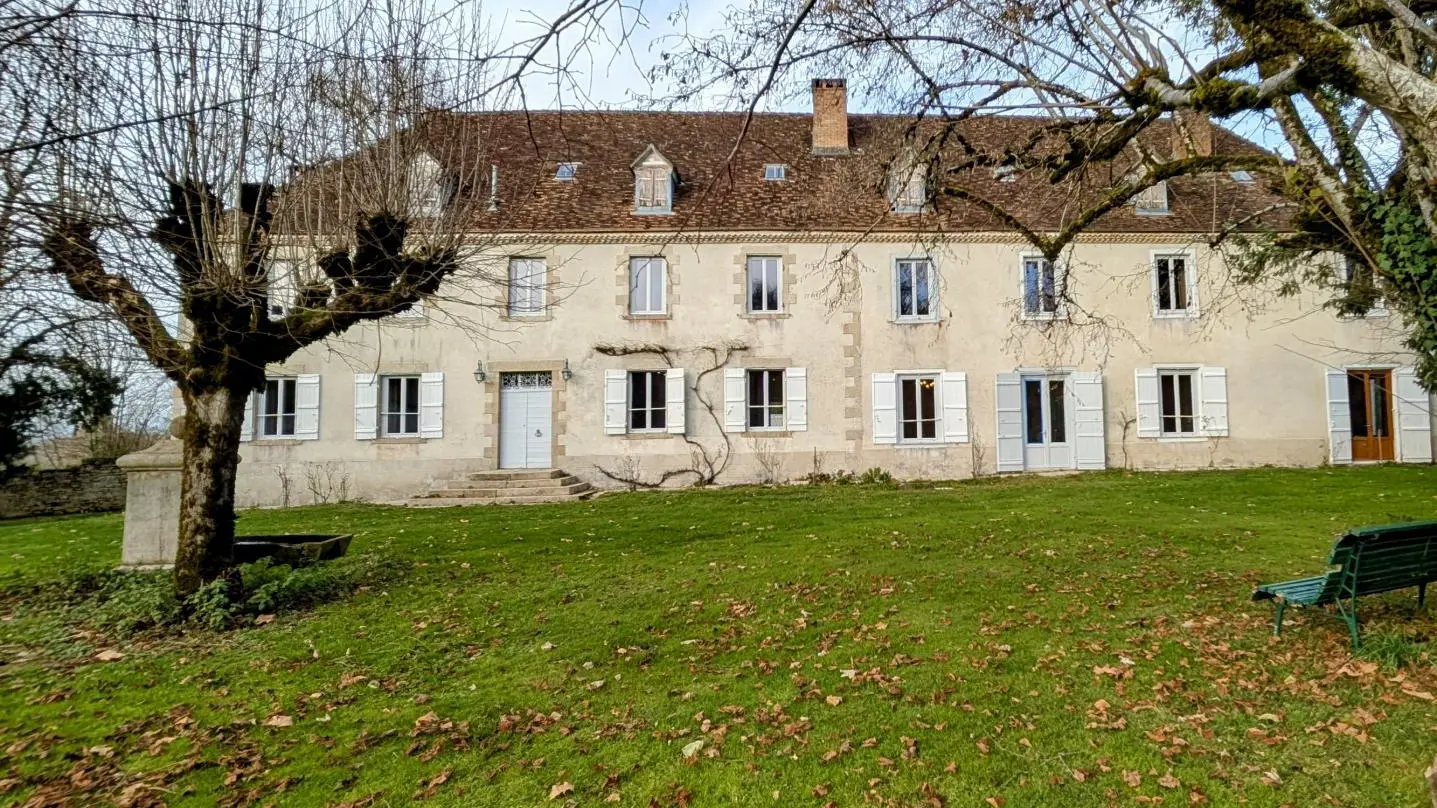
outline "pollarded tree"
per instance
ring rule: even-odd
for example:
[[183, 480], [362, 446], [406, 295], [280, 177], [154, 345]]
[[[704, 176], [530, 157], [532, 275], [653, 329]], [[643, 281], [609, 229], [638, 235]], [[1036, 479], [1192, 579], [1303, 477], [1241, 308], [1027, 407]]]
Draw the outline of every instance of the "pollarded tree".
[[[25, 49], [24, 57], [62, 66], [61, 77], [28, 90], [51, 107], [53, 127], [25, 143], [52, 179], [35, 197], [30, 215], [44, 227], [39, 249], [74, 296], [104, 308], [128, 331], [148, 359], [174, 382], [184, 405], [180, 538], [175, 570], [176, 589], [185, 595], [231, 566], [236, 475], [242, 422], [250, 394], [263, 385], [265, 367], [360, 323], [401, 313], [439, 292], [440, 284], [464, 270], [468, 203], [481, 198], [483, 177], [463, 174], [489, 163], [474, 151], [490, 144], [426, 138], [425, 122], [435, 110], [501, 102], [533, 58], [528, 49], [487, 54], [470, 7], [440, 11], [422, 1], [377, 4], [348, 0], [317, 11], [250, 0], [142, 1], [115, 15], [102, 7], [78, 7]], [[281, 229], [289, 249], [296, 238], [315, 260], [309, 270], [280, 284], [271, 274]], [[487, 61], [507, 55], [506, 74], [495, 81]]]
[[[732, 7], [722, 33], [689, 41], [660, 70], [687, 97], [726, 87], [750, 104], [791, 77], [831, 72], [869, 79], [879, 106], [943, 123], [914, 128], [924, 146], [965, 157], [943, 165], [939, 193], [990, 209], [1052, 259], [1089, 225], [1146, 189], [1176, 177], [1239, 169], [1253, 173], [1286, 201], [1280, 210], [1255, 212], [1249, 220], [1214, 223], [1226, 235], [1265, 220], [1281, 225], [1228, 240], [1241, 275], [1249, 279], [1278, 277], [1288, 291], [1317, 285], [1331, 290], [1336, 308], [1364, 313], [1378, 296], [1402, 316], [1423, 385], [1437, 390], [1437, 4], [1407, 0], [1042, 0], [1036, 3], [931, 0], [807, 3], [754, 0]], [[1024, 211], [985, 194], [972, 172], [995, 169], [1040, 172], [1055, 185], [1104, 189], [1075, 199], [1063, 227], [1047, 233], [1026, 229]], [[1019, 112], [1044, 118], [1019, 142], [984, 145], [965, 141], [962, 122], [976, 116]], [[1239, 151], [1214, 156], [1203, 118], [1236, 124], [1285, 146], [1283, 159]], [[1186, 147], [1174, 150], [1154, 130], [1172, 125]], [[1312, 260], [1327, 252], [1347, 257], [1346, 262]]]

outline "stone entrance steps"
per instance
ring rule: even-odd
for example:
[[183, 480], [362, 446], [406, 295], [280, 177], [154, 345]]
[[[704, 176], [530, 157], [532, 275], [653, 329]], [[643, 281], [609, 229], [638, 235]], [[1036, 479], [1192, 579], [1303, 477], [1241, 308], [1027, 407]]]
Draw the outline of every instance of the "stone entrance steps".
[[572, 501], [588, 498], [594, 491], [591, 485], [559, 469], [526, 469], [522, 470], [495, 470], [470, 473], [463, 478], [442, 483], [422, 497], [410, 500], [409, 505], [431, 507], [453, 505], [497, 504], [531, 504]]

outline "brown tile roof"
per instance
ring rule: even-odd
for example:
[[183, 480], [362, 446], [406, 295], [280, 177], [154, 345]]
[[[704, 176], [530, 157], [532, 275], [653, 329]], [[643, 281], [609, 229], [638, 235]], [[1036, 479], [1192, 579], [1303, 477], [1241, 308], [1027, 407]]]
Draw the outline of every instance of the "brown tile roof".
[[[605, 112], [538, 111], [437, 115], [421, 133], [431, 153], [460, 177], [474, 229], [491, 232], [798, 231], [989, 231], [1005, 229], [998, 220], [971, 202], [940, 198], [934, 210], [920, 215], [891, 213], [884, 189], [886, 168], [900, 151], [912, 119], [897, 116], [849, 115], [851, 153], [840, 157], [810, 154], [811, 116], [807, 114], [756, 114], [738, 154], [729, 159], [745, 119], [742, 113]], [[1225, 173], [1169, 180], [1170, 216], [1139, 216], [1129, 205], [1104, 215], [1088, 229], [1098, 232], [1211, 232], [1270, 207], [1280, 200], [1258, 184], [1238, 183]], [[1003, 183], [984, 167], [961, 173], [961, 183], [1000, 204], [1034, 230], [1055, 230], [1082, 211], [1083, 203], [1108, 186], [1119, 171], [1092, 167], [1081, 181], [1052, 186], [1038, 171]], [[671, 216], [634, 215], [632, 163], [652, 143], [672, 163], [679, 178]], [[984, 147], [1019, 142], [1045, 119], [989, 116], [962, 122], [962, 134]], [[1215, 154], [1262, 154], [1258, 147], [1221, 128], [1214, 130]], [[1160, 121], [1143, 135], [1163, 149], [1171, 136], [1170, 121]], [[486, 204], [491, 164], [498, 165], [499, 204], [494, 211]], [[787, 164], [786, 181], [764, 181], [766, 163]], [[581, 163], [572, 182], [554, 179], [559, 162]]]

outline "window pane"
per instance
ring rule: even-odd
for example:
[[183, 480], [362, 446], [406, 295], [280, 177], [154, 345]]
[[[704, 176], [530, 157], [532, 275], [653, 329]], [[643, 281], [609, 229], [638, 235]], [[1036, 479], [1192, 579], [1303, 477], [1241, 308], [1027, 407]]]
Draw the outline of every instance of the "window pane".
[[762, 259], [749, 258], [748, 265], [749, 300], [750, 311], [762, 311], [764, 307], [764, 284]]
[[279, 431], [281, 435], [295, 435], [295, 414], [285, 414], [280, 417], [280, 429]]
[[276, 415], [279, 411], [279, 384], [278, 380], [267, 380], [263, 397], [263, 413], [268, 416]]
[[765, 409], [761, 406], [751, 406], [749, 409], [749, 415], [748, 426], [758, 428], [766, 426]]
[[914, 316], [913, 281], [913, 270], [912, 265], [906, 262], [900, 262], [897, 269], [899, 289], [899, 316]]
[[781, 307], [779, 297], [780, 292], [779, 277], [779, 263], [777, 259], [767, 259], [765, 263], [764, 274], [767, 307], [767, 311], [779, 311]]
[[1348, 393], [1352, 434], [1354, 438], [1365, 438], [1369, 436], [1368, 402], [1366, 393], [1365, 374], [1358, 372], [1348, 372]]
[[767, 383], [768, 403], [771, 405], [782, 405], [783, 401], [783, 381], [784, 373], [780, 370], [767, 371], [768, 376]]
[[749, 405], [759, 405], [763, 403], [764, 399], [764, 376], [763, 371], [755, 371], [748, 371], [748, 380], [749, 384], [748, 401]]
[[1044, 312], [1055, 312], [1057, 308], [1055, 270], [1051, 262], [1042, 261], [1042, 295]]
[[1160, 382], [1160, 409], [1162, 416], [1166, 417], [1176, 415], [1176, 397], [1174, 385], [1174, 377], [1170, 374], [1161, 374], [1159, 378]]
[[1032, 314], [1038, 313], [1038, 267], [1035, 261], [1024, 261], [1024, 306], [1025, 312]]
[[936, 382], [930, 378], [919, 380], [919, 417], [926, 420], [932, 420], [936, 418]]
[[418, 415], [413, 413], [404, 415], [405, 427], [404, 432], [407, 434], [417, 434], [419, 430], [418, 423]]
[[419, 379], [416, 377], [411, 377], [404, 380], [406, 388], [404, 412], [409, 413], [413, 413], [417, 414], [419, 410]]
[[402, 380], [397, 378], [386, 379], [386, 402], [385, 413], [398, 413], [402, 411]]
[[1043, 430], [1043, 418], [1042, 385], [1038, 380], [1024, 380], [1026, 427], [1026, 439], [1029, 444], [1040, 444], [1044, 443]]
[[1065, 396], [1065, 383], [1061, 380], [1049, 380], [1049, 386], [1050, 430], [1052, 443], [1062, 443], [1066, 441]]
[[916, 263], [914, 267], [917, 291], [916, 296], [916, 315], [921, 316], [926, 316], [930, 314], [930, 275], [929, 266], [925, 263]]
[[1369, 376], [1371, 392], [1371, 429], [1373, 437], [1390, 437], [1390, 428], [1388, 415], [1390, 408], [1384, 375], [1378, 374], [1373, 374]]
[[1174, 303], [1173, 308], [1177, 310], [1186, 310], [1188, 306], [1187, 295], [1188, 297], [1185, 260], [1180, 258], [1172, 259], [1171, 284]]
[[644, 408], [646, 406], [648, 389], [644, 378], [645, 374], [641, 372], [634, 372], [629, 374], [630, 382], [630, 407], [634, 409]]
[[920, 422], [922, 439], [932, 439], [936, 438], [936, 421], [932, 420], [925, 420]]
[[648, 306], [651, 311], [663, 311], [663, 293], [665, 262], [661, 259], [651, 259], [648, 263]]
[[400, 426], [402, 415], [397, 414], [390, 414], [386, 416], [386, 428], [385, 430], [387, 434], [397, 434], [401, 432]]
[[1157, 279], [1157, 301], [1158, 309], [1164, 311], [1172, 309], [1171, 286], [1172, 280], [1169, 263], [1166, 258], [1158, 258], [1156, 267]]
[[1195, 415], [1193, 391], [1193, 374], [1182, 374], [1177, 377], [1178, 393], [1179, 415], [1190, 418]]
[[652, 372], [648, 374], [650, 381], [650, 394], [649, 399], [651, 408], [658, 409], [663, 409], [666, 405], [666, 374], [662, 372]]
[[655, 409], [650, 411], [651, 414], [650, 419], [651, 423], [649, 428], [656, 429], [666, 429], [666, 411], [663, 409]]

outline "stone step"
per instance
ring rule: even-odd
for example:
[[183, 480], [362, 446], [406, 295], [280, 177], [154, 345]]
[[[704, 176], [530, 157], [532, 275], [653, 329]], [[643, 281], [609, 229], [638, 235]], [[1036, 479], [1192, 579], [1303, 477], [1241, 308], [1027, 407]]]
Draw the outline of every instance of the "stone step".
[[540, 504], [582, 501], [587, 498], [587, 493], [576, 495], [542, 496], [506, 496], [490, 499], [485, 499], [466, 497], [430, 497], [409, 500], [406, 504], [412, 507], [432, 507], [477, 506], [496, 504]]
[[467, 488], [482, 489], [501, 488], [514, 490], [528, 488], [537, 488], [550, 487], [558, 485], [571, 485], [581, 482], [578, 478], [572, 475], [511, 480], [491, 479], [474, 479], [470, 478], [448, 481], [443, 486], [449, 488]]
[[440, 498], [461, 498], [483, 500], [502, 498], [546, 496], [564, 496], [582, 494], [591, 490], [591, 486], [584, 482], [576, 481], [570, 484], [537, 487], [505, 488], [460, 486], [454, 483], [450, 483], [431, 492], [428, 496]]
[[508, 481], [541, 480], [566, 476], [565, 472], [560, 469], [499, 469], [470, 473], [466, 478], [472, 481]]

